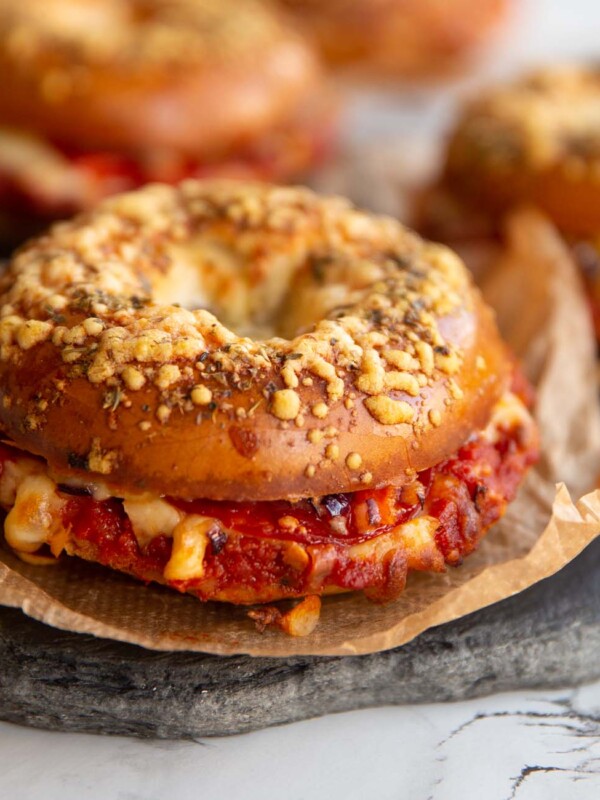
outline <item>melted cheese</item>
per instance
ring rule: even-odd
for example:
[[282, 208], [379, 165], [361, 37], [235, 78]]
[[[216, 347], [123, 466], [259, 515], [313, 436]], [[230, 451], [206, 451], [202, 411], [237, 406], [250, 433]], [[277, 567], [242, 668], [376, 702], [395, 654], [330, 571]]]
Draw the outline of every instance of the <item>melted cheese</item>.
[[209, 539], [208, 532], [215, 522], [214, 518], [209, 518], [198, 515], [187, 515], [183, 521], [176, 526], [173, 532], [173, 544], [172, 553], [164, 571], [164, 577], [169, 581], [185, 581], [203, 578], [204, 572], [204, 558]]
[[6, 518], [4, 526], [6, 542], [13, 548], [23, 553], [34, 553], [43, 545], [49, 543], [53, 534], [61, 524], [61, 514], [63, 502], [56, 492], [56, 484], [46, 476], [41, 475], [29, 475], [23, 479], [17, 490], [14, 504]]
[[522, 401], [512, 392], [505, 392], [494, 407], [491, 418], [487, 426], [483, 432], [483, 437], [492, 443], [496, 443], [500, 438], [502, 431], [511, 430], [521, 427], [530, 430], [532, 426], [529, 412]]
[[[54, 556], [58, 556], [67, 544], [69, 533], [62, 525], [62, 510], [64, 502], [57, 491], [57, 483], [79, 483], [49, 474], [43, 462], [24, 456], [14, 461], [6, 461], [0, 477], [0, 505], [10, 509], [5, 522], [5, 536], [8, 543], [19, 554], [26, 554], [27, 559], [43, 545], [48, 544]], [[145, 494], [124, 496], [124, 508], [131, 522], [134, 534], [141, 549], [145, 549], [155, 537], [162, 535], [174, 539], [171, 555], [164, 571], [166, 581], [202, 580], [205, 573], [204, 560], [209, 540], [208, 532], [218, 521], [210, 517], [184, 513], [160, 497]], [[435, 533], [440, 522], [431, 516], [421, 516], [400, 525], [385, 533], [349, 548], [349, 556], [359, 561], [375, 560], [380, 561], [390, 552], [401, 548], [407, 555], [408, 567], [422, 563], [425, 553], [430, 555], [432, 569], [443, 568], [443, 558], [435, 546]], [[334, 548], [305, 548], [293, 541], [287, 544], [284, 561], [300, 571], [312, 560], [311, 579], [320, 586], [335, 562]], [[515, 395], [507, 392], [498, 403], [483, 435], [491, 442], [497, 441], [500, 429], [510, 429], [527, 422], [529, 412]], [[92, 488], [96, 499], [104, 499], [111, 494], [104, 484], [93, 484]]]
[[27, 553], [16, 550], [15, 553], [20, 560], [34, 566], [55, 566], [58, 562], [56, 557], [40, 555], [33, 553]]
[[[278, 269], [262, 271], [260, 267], [253, 264], [251, 269], [235, 250], [216, 240], [211, 241], [204, 232], [197, 240], [189, 242], [185, 246], [171, 245], [168, 251], [171, 267], [163, 279], [154, 282], [153, 295], [155, 301], [165, 305], [177, 303], [188, 309], [205, 308], [215, 314], [221, 323], [241, 336], [246, 336], [256, 339], [265, 339], [278, 334], [280, 311], [288, 292], [294, 271], [298, 268], [298, 262], [287, 255], [279, 260]], [[308, 324], [318, 319], [311, 308]]]
[[435, 544], [435, 533], [439, 525], [439, 519], [428, 516], [421, 516], [395, 527], [387, 533], [378, 536], [350, 548], [349, 553], [352, 559], [382, 561], [389, 552], [401, 549], [407, 553], [408, 566], [410, 567], [413, 556], [416, 561], [421, 563], [424, 553], [430, 553], [433, 559], [439, 563], [440, 568], [444, 566], [443, 556], [439, 553]]
[[152, 539], [160, 535], [172, 536], [175, 528], [181, 520], [184, 514], [167, 502], [159, 498], [149, 495], [145, 495], [138, 497], [129, 497], [125, 498], [123, 505], [131, 524], [140, 548], [145, 548]]
[[14, 461], [5, 461], [0, 482], [0, 505], [6, 508], [9, 508], [14, 505], [18, 488], [28, 475], [40, 474], [44, 474], [44, 466], [37, 461], [25, 457]]

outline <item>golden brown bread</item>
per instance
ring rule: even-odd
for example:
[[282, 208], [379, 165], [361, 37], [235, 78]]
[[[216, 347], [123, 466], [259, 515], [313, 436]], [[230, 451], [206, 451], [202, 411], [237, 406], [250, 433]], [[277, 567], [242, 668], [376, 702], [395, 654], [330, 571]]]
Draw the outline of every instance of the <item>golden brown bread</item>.
[[476, 97], [465, 107], [449, 140], [443, 181], [446, 187], [473, 204], [477, 212], [485, 209], [491, 214], [501, 212], [519, 203], [532, 203], [545, 211], [564, 232], [576, 235], [595, 234], [600, 228], [600, 72], [592, 67], [563, 66], [539, 70], [508, 84], [493, 88]]
[[315, 107], [315, 97], [321, 95], [321, 72], [311, 49], [279, 20], [264, 3], [253, 0], [177, 0], [165, 3], [160, 0], [47, 0], [42, 4], [33, 0], [7, 0], [0, 5], [0, 118], [2, 124], [34, 131], [65, 144], [81, 147], [135, 152], [173, 150], [193, 156], [216, 157], [247, 141], [253, 141]]
[[176, 188], [155, 186], [106, 201], [94, 212], [59, 225], [15, 254], [0, 284], [0, 424], [6, 436], [27, 451], [43, 456], [57, 473], [100, 479], [116, 490], [146, 491], [189, 499], [267, 500], [318, 495], [414, 480], [415, 473], [448, 458], [474, 432], [486, 426], [493, 406], [507, 389], [511, 365], [492, 318], [458, 258], [446, 248], [424, 242], [391, 219], [364, 214], [338, 198], [320, 198], [307, 190], [229, 181], [187, 182]]

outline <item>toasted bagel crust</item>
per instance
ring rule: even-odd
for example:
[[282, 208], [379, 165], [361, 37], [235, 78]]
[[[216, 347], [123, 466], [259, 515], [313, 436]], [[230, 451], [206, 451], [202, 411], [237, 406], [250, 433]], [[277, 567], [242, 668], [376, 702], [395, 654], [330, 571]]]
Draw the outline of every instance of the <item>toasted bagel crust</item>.
[[411, 75], [425, 75], [442, 71], [458, 61], [482, 42], [504, 17], [508, 5], [507, 0], [381, 0], [326, 0], [279, 0], [295, 15], [306, 30], [313, 37], [328, 60], [336, 64], [360, 62], [380, 71]]
[[475, 205], [478, 212], [485, 210], [493, 214], [523, 202], [532, 203], [546, 211], [558, 226], [568, 234], [583, 235], [596, 233], [600, 227], [600, 116], [598, 112], [600, 97], [600, 71], [594, 68], [569, 66], [540, 70], [511, 83], [488, 90], [467, 105], [449, 141], [443, 182], [449, 188]]
[[[308, 190], [229, 181], [190, 181], [177, 188], [157, 186], [107, 200], [94, 212], [55, 226], [49, 234], [25, 246], [12, 260], [0, 283], [0, 427], [19, 447], [44, 457], [54, 471], [92, 481], [95, 475], [111, 487], [191, 499], [266, 500], [313, 496], [413, 480], [415, 473], [448, 458], [474, 432], [485, 426], [495, 403], [506, 388], [511, 365], [492, 318], [459, 259], [444, 247], [424, 242], [393, 220], [361, 213], [339, 198], [320, 198]], [[171, 304], [185, 301], [193, 311]]]
[[321, 74], [312, 50], [257, 0], [182, 0], [141, 3], [134, 0], [47, 0], [42, 6], [34, 0], [8, 0], [0, 5], [0, 75], [4, 83], [0, 98], [1, 123], [30, 130], [70, 145], [138, 152], [156, 149], [172, 150], [198, 157], [216, 156], [242, 141], [256, 138], [288, 121], [320, 91]]

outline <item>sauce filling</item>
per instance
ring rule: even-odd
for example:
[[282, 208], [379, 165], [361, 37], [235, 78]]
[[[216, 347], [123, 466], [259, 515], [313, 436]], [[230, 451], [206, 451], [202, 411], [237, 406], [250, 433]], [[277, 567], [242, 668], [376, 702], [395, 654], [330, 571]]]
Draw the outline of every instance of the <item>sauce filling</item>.
[[[317, 124], [310, 120], [299, 120], [296, 125], [266, 134], [256, 141], [241, 142], [226, 152], [212, 158], [196, 158], [175, 153], [145, 157], [111, 151], [93, 151], [25, 136], [25, 142], [35, 142], [35, 149], [30, 156], [25, 171], [0, 162], [0, 204], [13, 214], [28, 213], [50, 218], [73, 214], [91, 206], [106, 196], [133, 190], [154, 182], [174, 184], [189, 178], [240, 177], [268, 180], [295, 173], [324, 160], [333, 147], [333, 127], [327, 120]], [[49, 187], [44, 177], [38, 181], [31, 160], [39, 162], [38, 169], [44, 169], [42, 160], [47, 155], [55, 174]], [[15, 145], [15, 139], [21, 134], [5, 131], [1, 136], [10, 138], [11, 150]], [[61, 163], [65, 180], [60, 179]]]
[[[44, 462], [5, 444], [0, 445], [0, 502], [10, 511], [5, 525], [7, 542], [19, 553], [57, 556], [63, 550], [128, 573], [145, 581], [158, 581], [202, 598], [247, 603], [338, 590], [362, 590], [374, 600], [388, 601], [402, 592], [408, 569], [442, 571], [446, 564], [454, 566], [473, 550], [486, 530], [503, 515], [506, 505], [513, 499], [526, 470], [537, 459], [537, 440], [533, 424], [522, 402], [510, 393], [501, 400], [487, 429], [471, 437], [452, 457], [421, 473], [410, 484], [328, 495], [299, 501], [236, 502], [201, 499], [189, 502], [171, 498], [99, 497], [90, 487], [51, 480]], [[15, 465], [27, 463], [27, 479], [14, 480]]]

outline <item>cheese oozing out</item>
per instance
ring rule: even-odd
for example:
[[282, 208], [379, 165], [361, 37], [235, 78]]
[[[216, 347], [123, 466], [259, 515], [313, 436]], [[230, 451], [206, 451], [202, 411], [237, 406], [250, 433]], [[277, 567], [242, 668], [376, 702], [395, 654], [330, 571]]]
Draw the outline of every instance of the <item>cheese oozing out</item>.
[[[62, 520], [64, 507], [68, 500], [59, 490], [59, 484], [82, 486], [80, 482], [51, 475], [44, 462], [24, 455], [5, 462], [0, 479], [0, 504], [9, 511], [5, 521], [5, 538], [10, 547], [21, 557], [35, 563], [48, 563], [48, 558], [34, 555], [44, 545], [48, 545], [53, 555], [57, 557], [64, 548], [69, 536]], [[140, 548], [144, 550], [158, 536], [172, 537], [172, 551], [164, 570], [164, 577], [167, 582], [200, 580], [205, 574], [205, 555], [210, 540], [209, 533], [216, 523], [222, 530], [222, 523], [214, 518], [186, 512], [176, 507], [163, 498], [149, 494], [123, 496], [123, 505]], [[425, 552], [430, 555], [432, 568], [443, 568], [443, 557], [434, 544], [439, 521], [433, 517], [423, 514], [349, 548], [349, 556], [354, 560], [382, 559], [394, 549], [402, 548], [407, 556], [408, 566], [422, 559]], [[501, 431], [530, 424], [529, 413], [520, 399], [508, 391], [496, 404], [491, 420], [481, 435], [492, 443], [497, 442]], [[309, 561], [305, 548], [296, 542], [287, 542], [287, 555], [300, 567]], [[107, 487], [99, 482], [85, 487], [100, 501], [111, 496]], [[327, 572], [331, 567], [327, 562], [326, 554], [319, 554], [313, 570]]]

